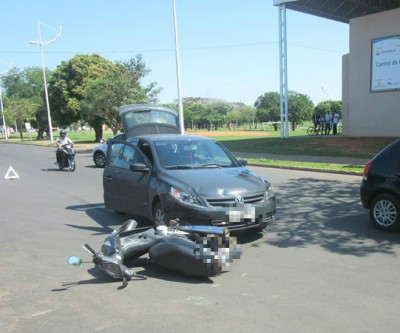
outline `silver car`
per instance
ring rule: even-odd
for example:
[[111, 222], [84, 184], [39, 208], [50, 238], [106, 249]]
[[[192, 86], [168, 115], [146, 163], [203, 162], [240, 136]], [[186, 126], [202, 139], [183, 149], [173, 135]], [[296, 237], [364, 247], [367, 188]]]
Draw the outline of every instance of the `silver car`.
[[[102, 143], [99, 145], [93, 148], [92, 155], [93, 160], [96, 166], [100, 168], [105, 168], [107, 149], [107, 140], [103, 139], [102, 138]], [[124, 139], [125, 137], [124, 133], [120, 133], [116, 135], [113, 139]]]

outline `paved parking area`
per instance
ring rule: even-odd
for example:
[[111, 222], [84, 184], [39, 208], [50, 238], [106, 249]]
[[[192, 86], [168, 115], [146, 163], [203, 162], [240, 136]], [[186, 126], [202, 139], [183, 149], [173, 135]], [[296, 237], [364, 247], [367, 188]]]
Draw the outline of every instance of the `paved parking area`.
[[[2, 332], [118, 332], [125, 331], [160, 332], [225, 332], [240, 331], [265, 332], [395, 332], [400, 323], [396, 311], [400, 307], [398, 279], [400, 267], [397, 262], [399, 254], [399, 233], [385, 233], [374, 229], [369, 222], [367, 212], [359, 205], [358, 188], [361, 177], [252, 167], [252, 169], [271, 181], [278, 196], [277, 221], [265, 233], [238, 237], [244, 252], [242, 258], [232, 264], [229, 270], [219, 276], [208, 279], [185, 278], [156, 267], [143, 258], [134, 263], [136, 272], [148, 275], [148, 280], [131, 282], [125, 290], [120, 288], [121, 284], [110, 279], [93, 267], [87, 254], [80, 246], [87, 242], [98, 249], [107, 234], [129, 217], [105, 210], [102, 201], [102, 170], [93, 167], [90, 153], [77, 154], [77, 169], [74, 173], [58, 171], [54, 165], [54, 149], [50, 148], [0, 144], [0, 174], [4, 175], [11, 164], [21, 178], [14, 180], [0, 180], [1, 226], [0, 241], [2, 245], [2, 256], [0, 260], [0, 324]], [[71, 267], [66, 263], [69, 255], [79, 255], [89, 262], [81, 267]]]

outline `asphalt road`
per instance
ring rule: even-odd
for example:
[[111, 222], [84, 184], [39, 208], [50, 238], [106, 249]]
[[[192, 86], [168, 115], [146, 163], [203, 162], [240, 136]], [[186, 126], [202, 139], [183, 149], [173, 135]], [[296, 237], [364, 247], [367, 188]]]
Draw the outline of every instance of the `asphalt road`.
[[[255, 171], [270, 180], [278, 197], [277, 221], [263, 233], [255, 235], [241, 235], [239, 239], [243, 252], [242, 258], [232, 264], [229, 270], [222, 275], [205, 280], [191, 279], [172, 274], [147, 262], [145, 258], [137, 260], [135, 271], [149, 276], [147, 280], [130, 282], [127, 288], [121, 289], [121, 283], [110, 279], [94, 268], [91, 262], [76, 268], [69, 266], [66, 259], [71, 255], [78, 255], [90, 262], [89, 256], [80, 246], [87, 242], [98, 250], [107, 233], [130, 217], [105, 210], [102, 200], [102, 170], [94, 167], [89, 153], [77, 154], [77, 169], [74, 173], [58, 170], [54, 163], [55, 155], [54, 148], [17, 145], [0, 143], [0, 236], [1, 248], [0, 271], [0, 332], [8, 332], [153, 332], [326, 332], [396, 332], [399, 326], [400, 293], [399, 234], [382, 232], [373, 228], [364, 209], [360, 206], [358, 190], [361, 177], [299, 171], [250, 167]], [[3, 179], [10, 165], [21, 177], [13, 180]]]

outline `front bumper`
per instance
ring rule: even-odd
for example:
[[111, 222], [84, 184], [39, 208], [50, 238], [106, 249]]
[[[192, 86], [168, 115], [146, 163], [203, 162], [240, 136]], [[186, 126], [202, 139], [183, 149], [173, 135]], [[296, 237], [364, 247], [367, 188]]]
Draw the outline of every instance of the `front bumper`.
[[190, 205], [186, 205], [168, 196], [164, 202], [162, 202], [164, 209], [166, 222], [167, 220], [179, 218], [180, 224], [185, 225], [210, 225], [229, 228], [231, 231], [240, 230], [257, 229], [259, 230], [264, 228], [275, 221], [276, 203], [276, 197], [273, 196], [264, 202], [252, 204], [240, 204], [227, 207], [201, 207]]

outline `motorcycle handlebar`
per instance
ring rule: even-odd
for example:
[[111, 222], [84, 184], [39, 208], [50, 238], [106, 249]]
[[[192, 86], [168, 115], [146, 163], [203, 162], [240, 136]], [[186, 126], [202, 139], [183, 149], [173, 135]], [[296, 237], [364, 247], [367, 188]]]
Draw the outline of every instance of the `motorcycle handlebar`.
[[96, 255], [96, 251], [88, 244], [87, 243], [83, 245], [83, 248], [87, 250], [94, 256]]

